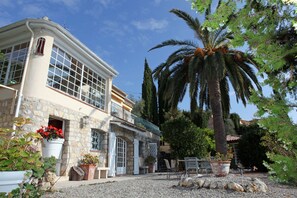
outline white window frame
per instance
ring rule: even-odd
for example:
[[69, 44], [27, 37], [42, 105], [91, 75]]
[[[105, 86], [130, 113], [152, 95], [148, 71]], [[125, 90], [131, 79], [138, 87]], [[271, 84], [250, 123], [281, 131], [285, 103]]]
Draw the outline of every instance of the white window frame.
[[96, 151], [102, 150], [103, 149], [104, 133], [105, 132], [103, 132], [99, 129], [93, 129], [92, 127], [91, 132], [91, 150]]

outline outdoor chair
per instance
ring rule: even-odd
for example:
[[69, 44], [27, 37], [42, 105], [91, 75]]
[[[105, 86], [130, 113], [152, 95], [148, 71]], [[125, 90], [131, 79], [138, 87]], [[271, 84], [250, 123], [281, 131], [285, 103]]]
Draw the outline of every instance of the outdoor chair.
[[178, 172], [176, 164], [176, 161], [175, 160], [171, 160], [171, 166], [170, 164], [168, 160], [169, 159], [164, 159], [166, 165], [167, 175], [167, 179], [170, 178], [171, 173], [172, 174], [176, 174], [178, 177]]
[[198, 159], [195, 157], [186, 157], [184, 158], [185, 160], [185, 166], [186, 174], [189, 175], [190, 171], [193, 171], [197, 173], [195, 174], [198, 174], [199, 168]]
[[202, 174], [204, 170], [207, 175], [210, 171], [211, 173], [211, 166], [209, 161], [205, 160], [200, 160], [199, 163], [199, 168], [201, 171]]

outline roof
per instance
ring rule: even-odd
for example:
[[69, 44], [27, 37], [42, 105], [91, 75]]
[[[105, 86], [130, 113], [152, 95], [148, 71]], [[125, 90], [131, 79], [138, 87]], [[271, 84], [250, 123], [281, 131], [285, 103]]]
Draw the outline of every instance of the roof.
[[1, 37], [11, 37], [18, 33], [23, 32], [29, 32], [27, 25], [29, 25], [31, 29], [36, 28], [43, 28], [49, 30], [55, 34], [58, 35], [70, 45], [72, 45], [78, 49], [83, 51], [86, 56], [90, 59], [96, 62], [100, 68], [101, 69], [105, 71], [111, 75], [114, 76], [118, 75], [118, 72], [114, 69], [108, 64], [100, 58], [86, 46], [75, 37], [67, 30], [65, 28], [54, 22], [53, 22], [46, 17], [45, 17], [41, 19], [25, 19], [11, 24], [0, 28], [0, 33]]
[[239, 141], [240, 140], [240, 136], [228, 135], [226, 137], [227, 142], [230, 143], [234, 143]]

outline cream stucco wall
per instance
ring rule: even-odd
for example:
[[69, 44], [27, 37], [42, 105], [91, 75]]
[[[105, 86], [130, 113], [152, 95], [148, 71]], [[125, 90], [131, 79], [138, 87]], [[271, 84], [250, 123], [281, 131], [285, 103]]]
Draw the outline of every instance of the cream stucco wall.
[[95, 108], [95, 107], [81, 101], [77, 98], [72, 97], [69, 95], [63, 92], [47, 86], [46, 84], [51, 53], [53, 44], [55, 39], [53, 34], [50, 32], [44, 30], [42, 31], [36, 31], [39, 32], [35, 36], [33, 47], [33, 51], [35, 50], [36, 42], [40, 36], [46, 39], [44, 51], [44, 55], [36, 55], [31, 52], [24, 88], [23, 95], [25, 97], [30, 97], [42, 99], [51, 102], [58, 104], [67, 108], [81, 113], [94, 118], [105, 120], [108, 122], [110, 118], [109, 112], [110, 107], [111, 89], [112, 79], [110, 78], [106, 79], [106, 106], [104, 111]]

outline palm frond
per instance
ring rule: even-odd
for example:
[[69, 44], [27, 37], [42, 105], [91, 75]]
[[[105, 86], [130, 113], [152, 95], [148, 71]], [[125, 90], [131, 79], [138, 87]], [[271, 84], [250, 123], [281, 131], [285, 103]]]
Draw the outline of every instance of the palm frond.
[[195, 48], [198, 46], [193, 42], [188, 40], [182, 41], [171, 39], [166, 41], [165, 41], [160, 44], [159, 44], [154, 47], [148, 50], [151, 51], [155, 49], [160, 48], [167, 46], [180, 46], [184, 45], [187, 46], [191, 46]]
[[191, 16], [185, 12], [177, 9], [173, 9], [169, 12], [173, 13], [185, 21], [190, 28], [195, 32], [198, 39], [202, 41], [205, 46], [205, 42], [204, 38], [203, 33], [201, 29], [201, 25], [198, 19], [196, 17], [195, 19]]

